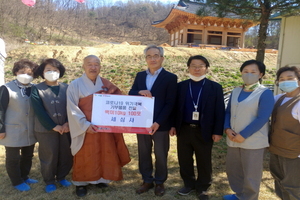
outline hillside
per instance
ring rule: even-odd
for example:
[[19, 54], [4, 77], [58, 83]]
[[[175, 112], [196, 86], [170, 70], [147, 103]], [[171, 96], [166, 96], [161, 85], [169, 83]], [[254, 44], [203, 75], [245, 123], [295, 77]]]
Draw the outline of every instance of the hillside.
[[34, 7], [29, 7], [25, 5], [19, 0], [12, 0], [8, 1], [1, 1], [0, 8], [1, 11], [0, 16], [0, 37], [6, 40], [14, 40], [20, 42], [27, 40], [34, 43], [40, 43], [72, 45], [90, 45], [96, 43], [95, 41], [104, 41], [117, 42], [121, 43], [124, 39], [128, 41], [139, 41], [143, 44], [155, 43], [159, 44], [168, 41], [168, 33], [163, 29], [157, 28], [150, 26], [153, 21], [164, 19], [170, 11], [172, 5], [159, 2], [143, 1], [144, 0], [130, 1], [127, 3], [120, 1], [114, 3], [105, 0], [101, 1], [87, 1], [83, 4], [80, 4], [75, 1], [65, 0], [54, 1], [50, 0], [44, 1], [37, 1]]
[[[22, 58], [26, 58], [39, 63], [41, 59], [48, 58], [55, 58], [59, 60], [66, 66], [67, 70], [66, 74], [62, 80], [67, 83], [80, 76], [82, 73], [81, 67], [83, 58], [88, 55], [93, 54], [100, 57], [102, 61], [101, 75], [111, 80], [116, 84], [126, 93], [129, 89], [137, 72], [145, 69], [145, 63], [143, 51], [146, 46], [142, 45], [136, 46], [132, 45], [112, 44], [102, 44], [94, 47], [72, 46], [44, 46], [28, 45], [8, 52], [8, 56], [6, 65], [6, 81], [12, 80], [11, 68], [14, 62]], [[254, 59], [256, 54], [252, 52], [242, 52], [215, 50], [211, 50], [194, 48], [172, 47], [164, 47], [165, 51], [165, 56], [164, 67], [168, 70], [178, 75], [180, 81], [187, 78], [186, 62], [189, 56], [200, 54], [206, 57], [209, 61], [211, 65], [208, 77], [222, 84], [224, 88], [231, 87], [240, 84], [239, 66], [245, 61], [250, 59]], [[267, 67], [267, 72], [265, 78], [265, 83], [273, 83], [277, 59], [277, 54], [266, 54], [265, 63]]]

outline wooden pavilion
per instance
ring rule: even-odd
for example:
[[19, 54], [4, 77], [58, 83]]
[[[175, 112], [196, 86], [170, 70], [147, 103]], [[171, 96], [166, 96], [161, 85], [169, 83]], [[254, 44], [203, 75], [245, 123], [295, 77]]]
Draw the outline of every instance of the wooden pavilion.
[[[153, 22], [152, 26], [159, 28], [165, 28], [168, 32], [170, 36], [169, 39], [169, 45], [174, 46], [188, 45], [191, 46], [212, 46], [217, 47], [244, 48], [244, 40], [245, 32], [251, 27], [256, 25], [253, 21], [245, 19], [241, 19], [237, 16], [233, 14], [228, 14], [226, 17], [222, 18], [217, 17], [216, 13], [209, 11], [207, 4], [192, 2], [184, 2], [180, 0], [177, 5], [174, 5], [168, 16], [163, 20]], [[196, 14], [200, 9], [206, 11], [206, 13], [210, 13], [210, 16], [199, 16]]]

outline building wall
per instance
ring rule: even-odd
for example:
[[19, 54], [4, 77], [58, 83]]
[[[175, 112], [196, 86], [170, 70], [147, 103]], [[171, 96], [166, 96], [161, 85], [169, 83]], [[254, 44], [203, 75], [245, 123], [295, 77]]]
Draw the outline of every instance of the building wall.
[[[213, 26], [196, 25], [192, 24], [187, 24], [183, 26], [181, 30], [174, 30], [170, 35], [170, 45], [172, 46], [181, 45], [185, 45], [190, 43], [197, 44], [212, 45], [229, 46], [244, 47], [243, 40], [244, 34], [244, 30], [240, 28], [229, 28]], [[192, 39], [195, 42], [191, 42]], [[191, 32], [189, 31], [194, 30]]]
[[[300, 16], [296, 16], [292, 17], [282, 18], [281, 23], [281, 29], [279, 45], [278, 57], [277, 68], [284, 67], [282, 66], [289, 65], [295, 65], [299, 67], [300, 67], [300, 25], [299, 20], [300, 22]], [[275, 92], [277, 94], [279, 93], [278, 89], [276, 89]]]

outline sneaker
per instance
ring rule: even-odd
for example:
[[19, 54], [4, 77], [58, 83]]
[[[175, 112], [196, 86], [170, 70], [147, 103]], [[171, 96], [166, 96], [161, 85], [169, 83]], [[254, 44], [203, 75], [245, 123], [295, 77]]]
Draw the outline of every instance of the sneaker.
[[206, 191], [202, 191], [202, 193], [199, 193], [198, 196], [199, 200], [209, 200], [209, 197]]
[[82, 197], [86, 195], [87, 193], [87, 187], [85, 186], [76, 186], [76, 191], [75, 189], [76, 194], [78, 197]]
[[18, 190], [24, 192], [22, 191], [27, 191], [31, 189], [30, 186], [25, 183], [21, 183], [23, 184], [20, 184], [16, 186], [13, 187], [16, 188]]
[[68, 187], [72, 185], [73, 184], [65, 179], [58, 181], [63, 187]]
[[38, 183], [38, 181], [37, 180], [28, 178], [28, 180], [27, 178], [24, 182], [27, 184], [31, 184]]
[[223, 200], [239, 200], [235, 194], [228, 194], [230, 195], [225, 195], [223, 196]]
[[48, 193], [50, 193], [56, 190], [57, 189], [55, 184], [49, 184], [51, 185], [47, 185], [45, 188], [45, 191]]
[[104, 183], [100, 183], [96, 184], [96, 187], [100, 188], [104, 188], [108, 187], [108, 184]]
[[195, 190], [194, 188], [187, 187], [183, 187], [179, 190], [178, 191], [177, 193], [181, 195], [187, 195], [191, 193], [191, 192]]

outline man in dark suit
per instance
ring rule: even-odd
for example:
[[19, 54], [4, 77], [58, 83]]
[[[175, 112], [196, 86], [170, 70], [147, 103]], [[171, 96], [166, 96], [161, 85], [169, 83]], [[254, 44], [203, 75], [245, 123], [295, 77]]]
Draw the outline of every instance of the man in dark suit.
[[[139, 169], [144, 183], [135, 192], [139, 194], [143, 193], [154, 187], [155, 182], [155, 195], [161, 196], [165, 193], [164, 182], [166, 181], [168, 173], [167, 164], [167, 159], [169, 148], [169, 131], [171, 127], [170, 120], [170, 115], [176, 102], [177, 79], [176, 75], [169, 72], [162, 68], [162, 64], [164, 59], [164, 53], [163, 48], [152, 45], [147, 47], [144, 51], [148, 69], [137, 74], [132, 87], [128, 95], [140, 95], [148, 97], [155, 97], [154, 110], [153, 124], [151, 127], [151, 132], [147, 135], [137, 134], [139, 161]], [[151, 158], [153, 142], [154, 143], [155, 165], [155, 172], [153, 177], [153, 171], [152, 156]]]
[[[177, 102], [174, 111], [174, 115], [176, 118], [174, 125], [170, 131], [170, 135], [177, 135], [177, 143], [178, 157], [180, 169], [180, 174], [184, 182], [184, 187], [177, 192], [181, 195], [187, 195], [192, 191], [196, 189], [199, 199], [204, 200], [208, 199], [207, 190], [211, 184], [212, 178], [212, 172], [211, 153], [213, 142], [217, 142], [222, 138], [223, 132], [224, 116], [225, 110], [222, 86], [221, 85], [206, 78], [206, 74], [208, 70], [209, 63], [205, 57], [198, 55], [190, 57], [187, 63], [190, 79], [178, 83], [177, 98]], [[195, 179], [193, 154], [195, 153], [196, 159], [198, 177]]]

